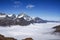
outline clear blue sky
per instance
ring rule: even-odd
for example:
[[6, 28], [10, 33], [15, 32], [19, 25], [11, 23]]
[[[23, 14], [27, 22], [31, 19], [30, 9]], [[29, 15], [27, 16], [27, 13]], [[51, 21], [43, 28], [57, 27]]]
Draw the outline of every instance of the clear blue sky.
[[60, 20], [60, 0], [0, 0], [0, 12], [6, 13], [9, 14], [18, 14], [22, 12], [24, 12], [28, 15], [37, 17], [35, 16], [37, 16], [43, 19], [52, 20]]

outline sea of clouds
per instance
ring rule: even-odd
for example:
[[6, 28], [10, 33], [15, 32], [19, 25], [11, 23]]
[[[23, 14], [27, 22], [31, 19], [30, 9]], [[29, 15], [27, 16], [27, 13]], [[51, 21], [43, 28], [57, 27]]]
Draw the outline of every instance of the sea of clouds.
[[40, 24], [37, 23], [35, 24], [31, 24], [28, 26], [23, 26], [17, 25], [13, 25], [10, 27], [6, 26], [8, 27], [1, 27], [0, 25], [0, 34], [2, 34], [6, 36], [7, 37], [13, 37], [19, 40], [21, 40], [25, 38], [30, 37], [34, 39], [35, 40], [60, 40], [60, 36], [58, 35], [53, 34], [51, 33], [55, 30], [51, 28], [53, 28], [53, 27], [60, 24], [60, 23], [38, 23]]

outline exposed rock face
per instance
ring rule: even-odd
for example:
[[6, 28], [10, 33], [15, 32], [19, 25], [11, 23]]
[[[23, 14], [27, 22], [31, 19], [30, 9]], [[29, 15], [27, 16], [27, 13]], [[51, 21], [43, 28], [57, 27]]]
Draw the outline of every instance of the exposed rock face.
[[31, 38], [24, 38], [26, 39], [21, 39], [24, 40], [34, 40]]
[[5, 20], [0, 20], [0, 26], [7, 26], [14, 25], [14, 21], [13, 20], [9, 20], [3, 19]]
[[20, 14], [16, 17], [18, 18], [22, 18], [23, 16], [24, 20], [29, 21], [33, 19], [29, 16], [23, 13]]
[[22, 18], [16, 19], [19, 20], [15, 23], [23, 26], [25, 26], [30, 24], [30, 21], [24, 20], [23, 16]]
[[28, 25], [32, 23], [46, 23], [44, 20], [38, 17], [34, 18], [34, 19], [27, 15], [23, 13], [20, 13], [17, 17], [15, 14], [9, 15], [8, 15], [1, 13], [0, 16], [0, 26], [6, 26], [15, 25], [19, 25], [24, 26]]
[[4, 36], [0, 34], [0, 40], [17, 40], [17, 39], [10, 37], [4, 37]]
[[55, 30], [54, 32], [60, 32], [60, 25], [53, 27]]

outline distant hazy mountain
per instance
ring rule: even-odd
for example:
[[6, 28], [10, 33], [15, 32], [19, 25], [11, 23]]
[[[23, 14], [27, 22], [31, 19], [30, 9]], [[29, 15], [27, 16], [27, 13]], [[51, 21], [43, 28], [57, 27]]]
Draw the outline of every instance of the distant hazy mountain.
[[49, 22], [60, 23], [60, 21], [56, 21], [46, 20], [44, 21]]
[[46, 23], [46, 21], [38, 17], [36, 17], [33, 19], [35, 23]]

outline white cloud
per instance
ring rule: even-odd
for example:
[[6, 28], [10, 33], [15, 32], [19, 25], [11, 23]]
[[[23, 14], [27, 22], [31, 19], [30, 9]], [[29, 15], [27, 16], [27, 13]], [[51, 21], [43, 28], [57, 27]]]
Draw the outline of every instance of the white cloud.
[[14, 4], [18, 5], [19, 4], [22, 2], [18, 1], [14, 1]]
[[14, 8], [19, 8], [21, 3], [20, 1], [14, 1]]
[[32, 4], [28, 5], [27, 4], [26, 8], [32, 8], [36, 6], [34, 5], [30, 5]]

